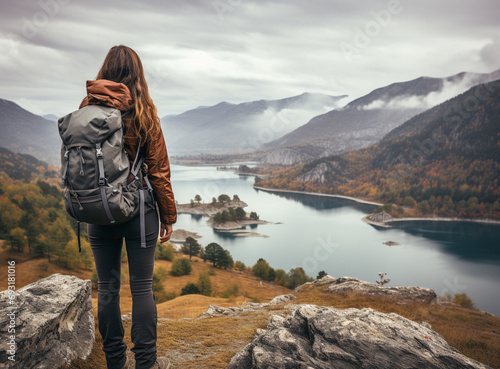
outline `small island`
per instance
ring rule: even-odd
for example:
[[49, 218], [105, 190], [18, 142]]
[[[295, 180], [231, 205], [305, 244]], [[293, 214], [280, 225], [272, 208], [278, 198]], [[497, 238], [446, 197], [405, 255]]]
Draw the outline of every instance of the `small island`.
[[261, 237], [267, 237], [251, 230], [246, 229], [247, 226], [253, 227], [259, 224], [267, 224], [267, 221], [259, 219], [259, 215], [253, 211], [248, 214], [243, 208], [249, 206], [239, 199], [238, 195], [234, 195], [232, 199], [227, 194], [222, 194], [216, 199], [214, 196], [211, 203], [202, 203], [202, 197], [198, 194], [187, 204], [177, 204], [177, 209], [178, 213], [183, 213], [206, 216], [210, 217], [208, 224], [217, 232], [229, 234], [233, 236], [244, 237], [254, 236]]
[[194, 232], [190, 232], [182, 229], [177, 229], [172, 232], [172, 235], [169, 241], [172, 243], [184, 243], [188, 237], [190, 237], [194, 239], [199, 239], [202, 237], [201, 236]]
[[401, 245], [397, 242], [393, 241], [387, 241], [382, 243], [388, 246], [396, 246]]

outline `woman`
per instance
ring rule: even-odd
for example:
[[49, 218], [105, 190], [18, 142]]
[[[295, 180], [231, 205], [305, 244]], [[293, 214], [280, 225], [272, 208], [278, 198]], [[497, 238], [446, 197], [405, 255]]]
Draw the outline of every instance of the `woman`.
[[159, 211], [159, 217], [156, 210], [146, 213], [146, 248], [141, 248], [139, 217], [118, 225], [88, 225], [88, 236], [95, 260], [98, 282], [98, 321], [108, 368], [116, 369], [127, 368], [132, 365], [126, 355], [127, 346], [123, 341], [124, 333], [119, 304], [121, 253], [123, 239], [125, 239], [129, 265], [130, 286], [133, 300], [131, 338], [134, 346], [131, 350], [135, 353], [136, 369], [169, 368], [170, 364], [166, 357], [157, 357], [156, 339], [157, 313], [152, 283], [156, 246], [160, 227], [160, 242], [165, 242], [170, 238], [172, 231], [172, 224], [176, 222], [177, 214], [170, 179], [170, 167], [165, 143], [155, 105], [149, 95], [141, 60], [135, 51], [128, 47], [121, 45], [112, 47], [107, 55], [95, 81], [87, 81], [87, 95], [79, 108], [92, 104], [106, 105], [121, 110], [124, 124], [124, 145], [130, 161], [134, 159], [141, 141], [149, 179], [153, 188]]

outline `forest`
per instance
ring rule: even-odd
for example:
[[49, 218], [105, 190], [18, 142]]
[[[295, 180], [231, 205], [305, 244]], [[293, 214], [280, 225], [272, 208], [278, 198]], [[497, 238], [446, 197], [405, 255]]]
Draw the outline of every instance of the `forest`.
[[19, 252], [26, 252], [36, 257], [43, 257], [51, 261], [56, 260], [69, 269], [80, 268], [90, 269], [92, 265], [92, 255], [90, 246], [86, 240], [84, 226], [82, 238], [82, 251], [79, 255], [76, 234], [76, 222], [69, 217], [64, 209], [62, 191], [58, 185], [59, 181], [57, 169], [29, 155], [13, 153], [6, 149], [0, 147], [0, 238], [5, 239], [3, 247], [9, 247]]
[[[432, 216], [500, 219], [500, 132], [499, 128], [500, 105], [500, 81], [480, 85], [440, 105], [414, 117], [388, 134], [383, 140], [369, 147], [342, 154], [329, 156], [290, 167], [269, 168], [269, 177], [256, 179], [256, 186], [343, 195], [386, 203], [385, 210], [397, 217], [408, 216]], [[482, 96], [476, 91], [482, 88]]]

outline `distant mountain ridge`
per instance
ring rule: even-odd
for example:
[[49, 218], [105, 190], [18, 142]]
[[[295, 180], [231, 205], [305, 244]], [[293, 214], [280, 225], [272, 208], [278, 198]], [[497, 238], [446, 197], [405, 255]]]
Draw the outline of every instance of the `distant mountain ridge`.
[[59, 161], [60, 140], [56, 123], [34, 114], [24, 109], [14, 102], [0, 98], [0, 146], [15, 152], [20, 153], [28, 154], [52, 164], [57, 164]]
[[185, 155], [202, 153], [236, 151], [255, 149], [263, 144], [277, 138], [303, 124], [319, 113], [338, 107], [340, 100], [344, 99], [346, 95], [336, 96], [314, 93], [304, 93], [297, 96], [276, 100], [260, 100], [236, 104], [221, 102], [213, 106], [201, 106], [178, 115], [170, 115], [162, 118], [162, 123], [169, 151], [174, 155]]
[[273, 177], [259, 181], [259, 186], [334, 193], [388, 202], [398, 205], [418, 206], [422, 216], [431, 213], [443, 216], [481, 217], [500, 218], [500, 191], [499, 187], [500, 159], [500, 131], [497, 126], [500, 115], [500, 79], [486, 84], [480, 84], [457, 96], [412, 118], [390, 132], [379, 142], [369, 147], [338, 155], [329, 156], [292, 167], [287, 174], [280, 173]]
[[[488, 74], [462, 73], [446, 78], [421, 77], [411, 81], [395, 83], [377, 89], [344, 105], [347, 95], [334, 96], [322, 94], [308, 93], [277, 100], [260, 100], [235, 104], [224, 102], [211, 106], [201, 106], [177, 115], [170, 115], [162, 118], [162, 126], [170, 155], [188, 155], [208, 153], [228, 153], [258, 151], [253, 157], [261, 158], [261, 162], [273, 164], [293, 164], [369, 146], [378, 141], [394, 128], [444, 99], [455, 96], [472, 85], [500, 77], [500, 70]], [[59, 138], [54, 115], [46, 115], [47, 119], [31, 113], [10, 101], [0, 98], [0, 145], [16, 152], [31, 154], [52, 164], [59, 164]]]
[[[313, 118], [306, 124], [276, 140], [264, 145], [268, 148], [286, 147], [293, 151], [302, 150], [303, 145], [309, 145], [309, 151], [313, 150], [312, 146], [322, 149], [322, 156], [345, 152], [368, 146], [380, 140], [390, 131], [412, 117], [438, 104], [463, 92], [472, 86], [500, 78], [500, 70], [487, 74], [469, 73], [463, 72], [453, 76], [442, 78], [421, 77], [410, 81], [395, 83], [377, 89], [351, 102], [344, 107], [326, 113]], [[269, 155], [274, 155], [274, 150], [270, 150], [268, 157], [264, 158], [264, 162], [280, 164], [280, 158], [275, 156], [274, 162], [269, 159]]]
[[57, 122], [59, 118], [59, 117], [53, 114], [46, 114], [42, 116], [43, 118], [48, 120], [51, 121]]

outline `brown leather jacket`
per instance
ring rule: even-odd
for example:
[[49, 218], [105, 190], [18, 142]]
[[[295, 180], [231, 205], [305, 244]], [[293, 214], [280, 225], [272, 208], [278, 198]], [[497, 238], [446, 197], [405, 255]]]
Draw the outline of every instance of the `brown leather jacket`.
[[[160, 219], [163, 224], [172, 224], [176, 222], [177, 218], [177, 214], [174, 196], [172, 189], [170, 178], [171, 171], [165, 142], [161, 128], [159, 133], [146, 142], [145, 159], [149, 175], [148, 176], [154, 191], [160, 214]], [[87, 81], [87, 95], [83, 100], [79, 108], [92, 104], [96, 104], [108, 106], [116, 108], [123, 112], [133, 109], [133, 103], [129, 89], [123, 84], [103, 79], [99, 80]], [[124, 135], [124, 147], [132, 164], [138, 148], [138, 138]], [[133, 114], [130, 114], [123, 118], [125, 129], [131, 124]]]

